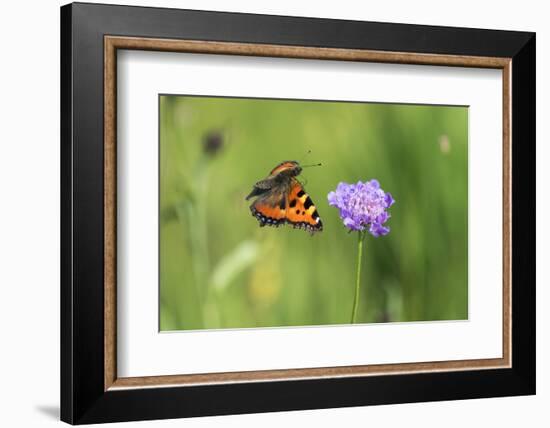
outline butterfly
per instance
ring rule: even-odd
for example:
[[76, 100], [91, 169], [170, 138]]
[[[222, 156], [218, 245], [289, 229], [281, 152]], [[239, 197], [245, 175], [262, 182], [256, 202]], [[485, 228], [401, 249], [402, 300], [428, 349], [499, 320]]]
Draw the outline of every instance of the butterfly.
[[295, 228], [307, 230], [312, 234], [323, 230], [323, 224], [316, 208], [303, 186], [296, 178], [303, 170], [297, 161], [283, 161], [270, 172], [268, 177], [256, 183], [246, 200], [257, 197], [250, 207], [252, 215], [258, 219], [260, 227], [269, 226], [278, 227], [287, 223]]

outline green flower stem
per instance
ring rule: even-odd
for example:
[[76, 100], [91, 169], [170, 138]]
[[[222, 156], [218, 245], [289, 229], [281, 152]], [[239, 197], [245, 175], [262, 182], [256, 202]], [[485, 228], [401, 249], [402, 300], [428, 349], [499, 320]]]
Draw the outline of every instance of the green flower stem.
[[360, 289], [361, 267], [362, 261], [362, 257], [363, 243], [365, 235], [364, 231], [358, 231], [358, 247], [357, 266], [356, 277], [355, 292], [352, 313], [351, 318], [351, 322], [353, 325], [356, 321], [357, 312], [359, 299]]

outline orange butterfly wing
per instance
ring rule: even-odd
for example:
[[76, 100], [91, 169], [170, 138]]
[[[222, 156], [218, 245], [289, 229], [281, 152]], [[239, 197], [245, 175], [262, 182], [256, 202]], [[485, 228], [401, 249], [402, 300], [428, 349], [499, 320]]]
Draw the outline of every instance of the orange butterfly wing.
[[323, 230], [323, 225], [321, 219], [315, 206], [309, 195], [305, 191], [300, 183], [295, 178], [292, 182], [288, 195], [287, 200], [286, 221], [296, 228], [302, 228], [312, 233]]
[[286, 195], [282, 190], [271, 190], [265, 195], [260, 196], [250, 207], [253, 216], [257, 218], [260, 223], [260, 227], [269, 226], [273, 226], [278, 227], [286, 223]]

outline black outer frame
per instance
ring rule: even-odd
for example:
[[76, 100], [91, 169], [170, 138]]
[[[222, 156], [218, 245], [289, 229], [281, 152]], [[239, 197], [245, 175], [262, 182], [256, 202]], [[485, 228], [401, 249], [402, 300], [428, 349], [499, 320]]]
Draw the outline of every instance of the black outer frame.
[[[61, 420], [75, 424], [323, 408], [535, 394], [535, 33], [320, 19], [76, 3], [61, 7]], [[349, 378], [282, 381], [216, 385], [104, 391], [103, 194], [103, 35], [111, 35], [362, 49], [439, 54], [512, 57], [512, 323], [512, 368]]]

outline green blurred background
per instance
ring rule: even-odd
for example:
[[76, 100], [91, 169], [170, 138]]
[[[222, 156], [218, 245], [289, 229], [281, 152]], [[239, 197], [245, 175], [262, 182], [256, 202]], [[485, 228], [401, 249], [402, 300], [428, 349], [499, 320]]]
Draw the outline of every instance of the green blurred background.
[[[391, 208], [390, 234], [376, 239], [368, 235], [365, 242], [358, 323], [467, 319], [467, 219], [468, 111], [466, 107], [431, 106], [199, 97], [162, 95], [160, 105], [160, 330], [289, 326], [349, 323], [352, 307], [356, 266], [357, 236], [343, 227], [336, 208], [328, 206], [327, 195], [341, 180], [349, 183], [375, 178], [397, 201]], [[322, 167], [306, 168], [300, 177], [325, 223], [323, 231], [312, 236], [300, 229], [260, 227], [249, 211], [250, 201], [244, 200], [255, 182], [265, 177], [274, 166], [284, 160], [299, 160], [302, 164], [322, 162]]]

